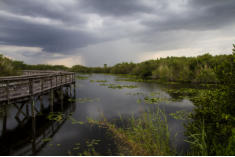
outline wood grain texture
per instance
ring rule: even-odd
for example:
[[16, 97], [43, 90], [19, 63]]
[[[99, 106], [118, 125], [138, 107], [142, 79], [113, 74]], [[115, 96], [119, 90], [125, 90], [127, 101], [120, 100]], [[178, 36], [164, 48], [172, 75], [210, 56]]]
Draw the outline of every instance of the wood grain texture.
[[23, 71], [23, 75], [21, 76], [1, 77], [0, 78], [0, 102], [5, 101], [9, 101], [13, 99], [16, 99], [34, 95], [42, 93], [48, 90], [49, 90], [62, 86], [70, 84], [75, 82], [75, 73], [70, 72], [58, 71], [46, 71], [30, 70], [26, 70], [28, 71]]

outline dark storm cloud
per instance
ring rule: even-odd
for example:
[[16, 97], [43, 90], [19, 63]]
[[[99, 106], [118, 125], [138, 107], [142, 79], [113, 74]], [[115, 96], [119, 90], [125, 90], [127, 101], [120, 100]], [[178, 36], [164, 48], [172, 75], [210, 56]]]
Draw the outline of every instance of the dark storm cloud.
[[162, 21], [148, 21], [143, 20], [143, 24], [149, 26], [149, 27], [159, 31], [180, 30], [178, 29], [187, 30], [210, 30], [217, 29], [221, 27], [226, 26], [232, 23], [235, 23], [234, 19], [235, 11], [235, 1], [233, 0], [227, 0], [223, 1], [219, 0], [190, 0], [187, 5], [186, 7], [186, 11], [179, 14], [175, 13], [173, 13], [169, 15]]
[[83, 0], [85, 1], [81, 1], [81, 8], [85, 8], [83, 10], [86, 12], [90, 12], [100, 14], [104, 16], [112, 16], [116, 17], [121, 16], [126, 16], [126, 17], [134, 15], [138, 13], [149, 13], [153, 11], [154, 10], [152, 7], [144, 5], [143, 1], [137, 0]]
[[[167, 41], [173, 45], [187, 40], [187, 35], [181, 36], [182, 40], [175, 34], [169, 32], [179, 30], [202, 31], [219, 29], [229, 25], [234, 24], [235, 6], [235, 0], [146, 0], [63, 0], [50, 0], [46, 1], [38, 0], [0, 0], [0, 44], [33, 47], [40, 47], [43, 51], [50, 52], [66, 53], [75, 51], [77, 49], [111, 40], [120, 40], [124, 37], [134, 41], [136, 40], [148, 42], [152, 40], [153, 45], [149, 45], [149, 47], [163, 44]], [[164, 31], [169, 37], [162, 39], [157, 39], [157, 34], [160, 38]], [[176, 42], [169, 41], [171, 38], [180, 40]], [[98, 23], [100, 18], [101, 24]]]
[[48, 2], [37, 0], [16, 0], [18, 1], [12, 0], [1, 0], [0, 3], [0, 9], [3, 10], [19, 15], [23, 15], [35, 17], [44, 17], [52, 19], [55, 19], [70, 23], [74, 23], [76, 20], [76, 23], [81, 23], [85, 22], [85, 20], [76, 16], [76, 11], [78, 8], [77, 1], [74, 1], [75, 5], [67, 5], [58, 3], [59, 4], [55, 5], [56, 3], [52, 3], [52, 1], [46, 1]]
[[0, 26], [1, 31], [2, 31], [7, 35], [1, 36], [0, 34], [0, 41], [4, 41], [5, 44], [10, 45], [26, 46], [35, 47], [39, 47], [43, 48], [44, 51], [51, 52], [65, 52], [69, 50], [75, 49], [79, 47], [83, 47], [96, 41], [95, 37], [94, 37], [88, 33], [87, 33], [80, 31], [76, 31], [66, 30], [62, 28], [56, 27], [40, 24], [29, 23], [24, 21], [8, 19], [5, 18], [0, 16], [0, 21], [5, 24]]

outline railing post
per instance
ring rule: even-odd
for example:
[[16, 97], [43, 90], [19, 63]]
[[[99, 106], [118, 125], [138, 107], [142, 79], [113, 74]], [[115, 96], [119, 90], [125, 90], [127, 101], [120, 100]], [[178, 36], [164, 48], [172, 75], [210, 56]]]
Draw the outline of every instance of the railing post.
[[73, 82], [75, 82], [75, 73], [72, 74]]
[[51, 76], [50, 79], [50, 86], [52, 90], [53, 84], [53, 76]]
[[57, 87], [57, 74], [55, 75], [56, 79], [56, 89]]
[[42, 77], [41, 79], [41, 92], [43, 92], [44, 85], [44, 81]]
[[54, 99], [53, 86], [52, 82], [53, 78], [53, 76], [51, 76], [50, 79], [51, 88], [50, 91], [50, 111], [53, 112], [53, 107]]
[[60, 90], [60, 94], [61, 108], [62, 112], [63, 110], [63, 93], [64, 95], [63, 91], [63, 87], [61, 85]]
[[61, 73], [60, 77], [61, 75], [61, 86], [63, 83], [63, 77]]
[[32, 96], [33, 94], [33, 79], [29, 79], [29, 95]]
[[6, 81], [6, 94], [7, 104], [9, 104], [10, 98], [9, 85], [9, 81]]
[[3, 118], [3, 122], [2, 125], [3, 123], [2, 130], [2, 135], [6, 133], [7, 123], [7, 104], [4, 104], [4, 111]]

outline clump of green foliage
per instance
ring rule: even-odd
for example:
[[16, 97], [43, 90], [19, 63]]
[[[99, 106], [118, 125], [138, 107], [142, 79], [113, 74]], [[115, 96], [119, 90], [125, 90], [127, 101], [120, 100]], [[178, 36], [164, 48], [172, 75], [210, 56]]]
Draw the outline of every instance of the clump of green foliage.
[[7, 58], [0, 54], [0, 76], [5, 76], [16, 75], [18, 74], [15, 68], [14, 69], [13, 61], [11, 59]]
[[[229, 154], [232, 152], [227, 146], [230, 144], [232, 139], [230, 138], [234, 136], [233, 130], [235, 127], [235, 116], [234, 118], [235, 110], [235, 104], [234, 98], [231, 97], [231, 89], [227, 87], [223, 87], [223, 88], [211, 91], [206, 91], [202, 92], [198, 97], [193, 99], [194, 104], [196, 107], [193, 113], [190, 118], [193, 120], [190, 123], [186, 125], [187, 130], [186, 135], [188, 135], [190, 141], [195, 141], [195, 135], [201, 138], [198, 139], [198, 143], [205, 143], [206, 148], [199, 145], [192, 145], [192, 152], [198, 152], [194, 155], [235, 155], [235, 152], [233, 151], [233, 154]], [[203, 141], [202, 135], [205, 139]], [[207, 152], [207, 154], [204, 153]]]
[[15, 61], [15, 59], [12, 63], [15, 69], [19, 71], [22, 70], [50, 70], [59, 71], [57, 70], [62, 71], [68, 71], [69, 69], [69, 68], [63, 65], [53, 65], [43, 64], [33, 65], [25, 64], [24, 62], [20, 61]]

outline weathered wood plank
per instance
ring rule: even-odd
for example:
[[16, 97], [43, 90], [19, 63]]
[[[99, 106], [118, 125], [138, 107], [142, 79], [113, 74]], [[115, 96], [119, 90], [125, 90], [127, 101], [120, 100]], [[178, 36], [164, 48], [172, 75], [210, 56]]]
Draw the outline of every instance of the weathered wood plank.
[[34, 95], [35, 94], [39, 94], [48, 90], [52, 89], [69, 84], [74, 83], [75, 81], [74, 73], [70, 72], [66, 72], [58, 71], [60, 72], [50, 71], [25, 71], [26, 74], [22, 76], [4, 77], [0, 77], [0, 102], [3, 101], [10, 101], [11, 99], [15, 99]]

